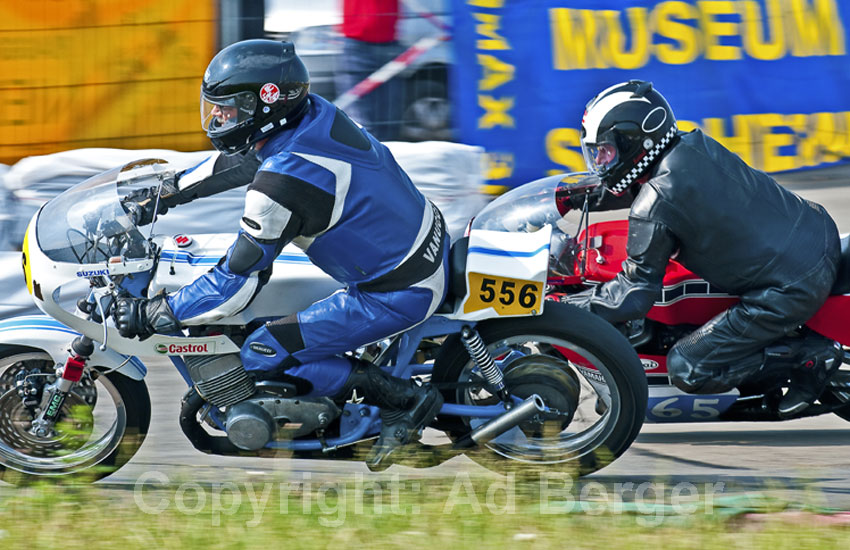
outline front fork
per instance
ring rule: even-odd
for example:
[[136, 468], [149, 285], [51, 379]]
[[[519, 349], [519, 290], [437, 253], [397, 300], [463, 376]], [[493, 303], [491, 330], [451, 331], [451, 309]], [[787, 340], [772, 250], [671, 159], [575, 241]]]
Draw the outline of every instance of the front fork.
[[84, 373], [87, 361], [94, 351], [93, 341], [85, 335], [81, 335], [74, 340], [71, 345], [72, 355], [68, 357], [65, 364], [58, 373], [59, 377], [56, 382], [45, 387], [45, 394], [41, 400], [42, 410], [32, 422], [31, 433], [36, 436], [42, 438], [50, 436], [66, 399], [73, 389], [76, 383], [80, 381]]

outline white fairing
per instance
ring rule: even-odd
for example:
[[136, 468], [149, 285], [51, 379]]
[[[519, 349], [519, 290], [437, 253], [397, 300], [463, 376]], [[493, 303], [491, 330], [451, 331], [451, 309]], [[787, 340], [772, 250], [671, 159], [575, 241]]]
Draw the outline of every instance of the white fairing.
[[[121, 201], [135, 189], [165, 181], [172, 172], [161, 160], [140, 160], [88, 179], [45, 204], [29, 226], [23, 245], [25, 279], [37, 306], [53, 320], [31, 321], [8, 327], [10, 344], [28, 338], [53, 342], [40, 346], [62, 363], [76, 332], [113, 351], [104, 356], [105, 366], [114, 367], [129, 356], [170, 355], [208, 355], [240, 352], [239, 347], [225, 334], [194, 336], [155, 334], [143, 340], [121, 337], [108, 310], [122, 291], [150, 297], [161, 291], [171, 293], [194, 281], [219, 264], [235, 241], [236, 234], [209, 234], [149, 237], [154, 227], [138, 228]], [[473, 320], [499, 316], [535, 315], [541, 312], [551, 230], [549, 226], [527, 233], [480, 230], [473, 228], [466, 277], [475, 279], [479, 292], [468, 294], [453, 317]], [[253, 321], [282, 317], [305, 309], [344, 286], [313, 265], [302, 250], [291, 244], [275, 259], [270, 279], [243, 310], [214, 324], [245, 325]], [[501, 305], [492, 300], [469, 300], [496, 283]], [[75, 307], [80, 297], [95, 305], [102, 315], [90, 316]], [[436, 273], [432, 280], [423, 281], [423, 285], [442, 283], [442, 273]], [[60, 335], [55, 339], [37, 336], [52, 331]], [[132, 376], [142, 376], [144, 367], [131, 366], [139, 371]], [[107, 319], [105, 324], [91, 320], [102, 316]], [[436, 296], [444, 294], [437, 288]]]
[[[34, 302], [42, 311], [64, 326], [89, 337], [99, 346], [104, 340], [104, 325], [83, 318], [83, 314], [69, 303], [68, 296], [75, 298], [85, 296], [85, 286], [78, 284], [86, 279], [79, 272], [110, 268], [107, 264], [76, 265], [64, 262], [55, 262], [49, 258], [37, 246], [26, 243], [37, 243], [35, 223], [31, 223], [28, 229], [24, 247], [31, 273]], [[189, 338], [157, 334], [143, 341], [136, 338], [130, 339], [122, 337], [110, 318], [107, 323], [107, 347], [119, 354], [130, 356], [176, 355], [208, 355], [218, 353], [234, 353], [240, 350], [230, 339], [223, 335]], [[71, 332], [65, 341], [66, 359], [68, 346], [74, 337]], [[18, 343], [27, 342], [17, 339]]]
[[[307, 256], [294, 245], [287, 245], [275, 261], [271, 278], [246, 308], [236, 315], [218, 320], [214, 324], [231, 325], [243, 325], [252, 320], [263, 318], [284, 316], [304, 309], [315, 302], [328, 296], [343, 286], [311, 263]], [[190, 245], [180, 248], [173, 238], [166, 238], [161, 242], [162, 250], [159, 264], [150, 287], [149, 296], [161, 291], [172, 292], [190, 283], [214, 267], [236, 240], [236, 234], [206, 234], [190, 236]]]
[[[549, 258], [549, 249], [552, 227], [547, 225], [532, 233], [509, 232], [474, 229], [470, 231], [465, 274], [467, 285], [467, 295], [458, 304], [452, 318], [478, 321], [495, 317], [540, 314], [543, 308], [542, 291], [547, 279]], [[490, 307], [482, 308], [481, 303], [474, 298], [480, 291], [473, 283], [473, 273], [492, 277], [496, 280], [517, 281], [539, 284], [541, 291], [534, 312], [508, 312]], [[508, 302], [516, 300], [516, 288], [512, 286], [512, 293], [494, 297], [497, 300], [501, 298]], [[478, 301], [477, 306], [469, 306], [473, 301]]]
[[[79, 334], [47, 316], [22, 316], [0, 321], [0, 345], [40, 349], [48, 354], [58, 366], [64, 364], [68, 357], [69, 345]], [[118, 371], [132, 379], [141, 380], [145, 375], [147, 370], [144, 364], [136, 358], [128, 358], [110, 349], [103, 351], [96, 347], [88, 362], [91, 366], [111, 369], [123, 365]]]

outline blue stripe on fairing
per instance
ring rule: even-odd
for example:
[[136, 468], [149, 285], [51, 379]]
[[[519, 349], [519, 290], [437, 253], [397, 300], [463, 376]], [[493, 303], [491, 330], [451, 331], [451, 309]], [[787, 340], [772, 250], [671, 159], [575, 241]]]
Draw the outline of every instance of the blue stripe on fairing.
[[[190, 265], [216, 265], [221, 260], [221, 256], [196, 256], [190, 253], [182, 252], [175, 253], [170, 251], [163, 251], [160, 257], [160, 261], [180, 263], [187, 263]], [[310, 259], [305, 255], [290, 253], [285, 253], [278, 256], [274, 261], [276, 263], [310, 263]]]
[[65, 332], [71, 334], [80, 334], [55, 320], [46, 316], [28, 316], [26, 317], [19, 317], [7, 320], [0, 321], [0, 330], [18, 330], [31, 328], [35, 329], [50, 330]]
[[[45, 316], [24, 316], [0, 321], [0, 331], [9, 330], [24, 330], [28, 329], [54, 331], [75, 335], [79, 335], [79, 332], [73, 330], [64, 325], [52, 318]], [[147, 368], [137, 357], [132, 357], [130, 361], [144, 376], [147, 372]], [[125, 359], [129, 357], [123, 354], [118, 354]]]
[[516, 257], [532, 257], [549, 248], [549, 243], [543, 245], [535, 251], [527, 252], [521, 252], [492, 249], [481, 247], [470, 247], [468, 250], [468, 254], [476, 253], [486, 255]]

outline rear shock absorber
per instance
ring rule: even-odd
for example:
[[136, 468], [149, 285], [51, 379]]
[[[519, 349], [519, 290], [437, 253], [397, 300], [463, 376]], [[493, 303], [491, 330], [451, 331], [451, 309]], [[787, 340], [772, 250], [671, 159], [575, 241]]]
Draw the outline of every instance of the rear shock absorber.
[[502, 401], [507, 404], [511, 404], [510, 396], [505, 386], [503, 375], [478, 333], [474, 328], [467, 326], [463, 326], [461, 333], [461, 341], [475, 364], [479, 369], [493, 392], [497, 394]]

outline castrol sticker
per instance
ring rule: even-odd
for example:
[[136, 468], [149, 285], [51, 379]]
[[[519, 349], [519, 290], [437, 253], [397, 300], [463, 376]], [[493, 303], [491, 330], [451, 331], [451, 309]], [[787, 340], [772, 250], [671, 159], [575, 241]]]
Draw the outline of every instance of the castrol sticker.
[[280, 91], [277, 85], [273, 83], [267, 83], [260, 89], [260, 97], [263, 102], [267, 104], [271, 104], [277, 101], [280, 95]]
[[153, 347], [157, 353], [169, 355], [205, 355], [215, 353], [215, 341], [200, 341], [202, 342], [182, 343], [158, 343]]

